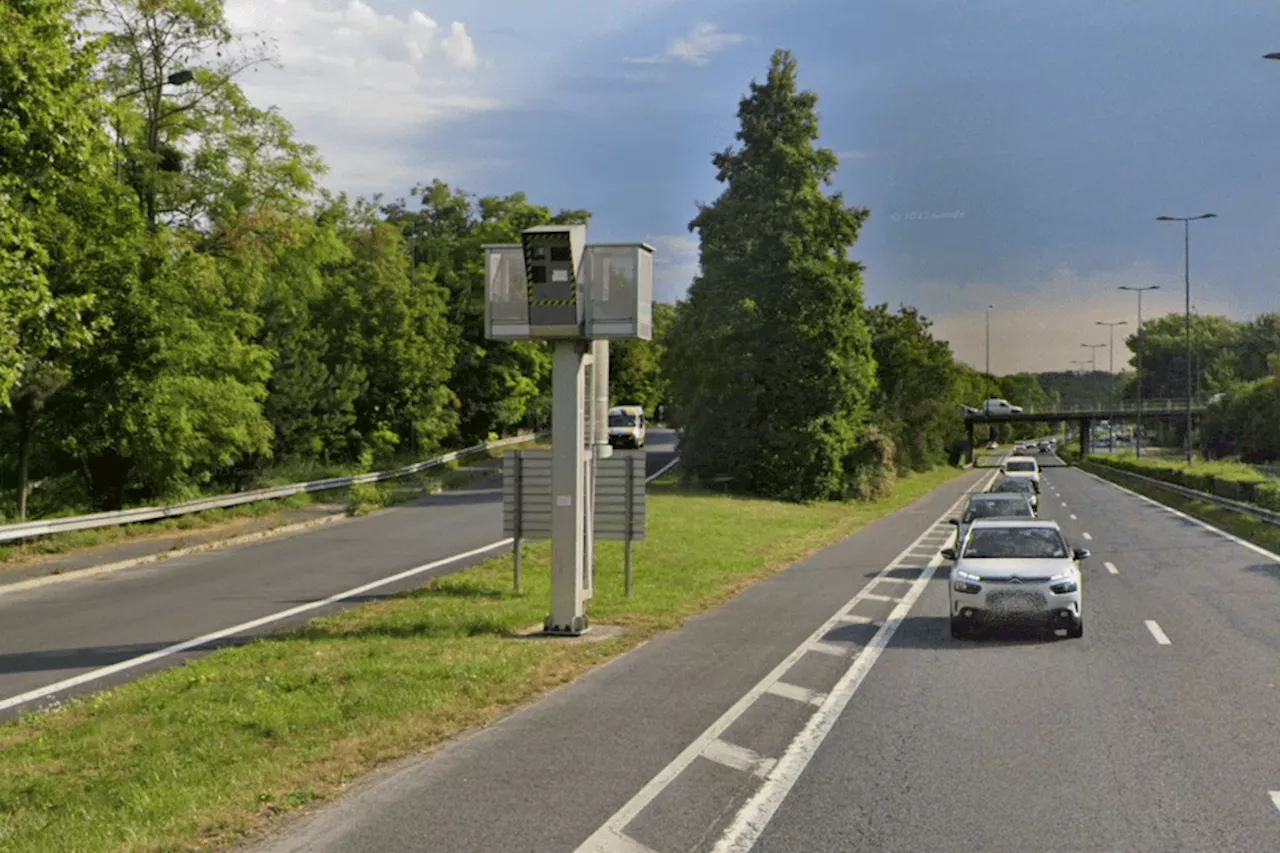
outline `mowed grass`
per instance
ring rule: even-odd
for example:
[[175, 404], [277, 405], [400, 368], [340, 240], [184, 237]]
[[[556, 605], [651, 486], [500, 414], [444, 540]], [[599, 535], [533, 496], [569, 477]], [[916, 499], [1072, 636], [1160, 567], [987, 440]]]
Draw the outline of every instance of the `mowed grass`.
[[184, 851], [224, 846], [264, 829], [273, 817], [334, 794], [348, 781], [380, 764], [431, 747], [471, 727], [483, 725], [665, 629], [672, 628], [795, 561], [914, 501], [964, 472], [941, 469], [901, 479], [890, 497], [876, 503], [802, 506], [683, 490], [668, 479], [650, 485], [649, 541], [634, 544], [634, 594], [623, 598], [623, 544], [603, 542], [598, 551], [596, 598], [589, 604], [593, 622], [624, 626], [622, 635], [599, 642], [534, 641], [513, 636], [542, 622], [549, 598], [548, 545], [529, 545], [522, 566], [523, 593], [513, 593], [510, 555], [435, 581], [415, 592], [314, 621], [299, 631], [238, 646], [44, 714], [30, 715], [0, 726], [0, 848], [7, 852]]
[[1276, 553], [1280, 553], [1280, 527], [1257, 518], [1216, 505], [1191, 499], [1173, 490], [1136, 480], [1109, 466], [1086, 461], [1082, 463], [1075, 463], [1082, 469], [1213, 525], [1218, 528]]

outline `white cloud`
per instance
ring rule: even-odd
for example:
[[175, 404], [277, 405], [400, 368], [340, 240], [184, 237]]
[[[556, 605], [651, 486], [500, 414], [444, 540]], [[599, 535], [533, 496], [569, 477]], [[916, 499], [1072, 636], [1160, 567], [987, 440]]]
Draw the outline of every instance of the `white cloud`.
[[686, 36], [674, 39], [669, 42], [663, 54], [645, 57], [630, 57], [623, 59], [626, 63], [644, 65], [660, 64], [677, 61], [697, 66], [706, 66], [713, 55], [729, 47], [744, 42], [746, 37], [740, 34], [721, 32], [717, 26], [709, 23], [704, 23], [697, 26]]
[[[1115, 371], [1128, 370], [1132, 354], [1123, 341], [1137, 329], [1137, 297], [1134, 293], [1117, 291], [1119, 285], [1140, 286], [1158, 284], [1162, 289], [1143, 294], [1143, 321], [1185, 310], [1182, 282], [1165, 281], [1146, 266], [1131, 270], [1081, 276], [1072, 270], [1060, 270], [1029, 289], [987, 284], [936, 286], [951, 308], [936, 315], [924, 304], [920, 310], [934, 322], [933, 336], [950, 342], [956, 357], [982, 371], [986, 357], [986, 306], [991, 304], [991, 369], [997, 376], [1019, 372], [1066, 371], [1079, 368], [1072, 361], [1091, 359], [1091, 351], [1082, 344], [1109, 344], [1110, 330], [1096, 322], [1126, 321], [1126, 325], [1115, 328]], [[1200, 313], [1223, 315], [1243, 319], [1245, 315], [1235, 305], [1212, 297], [1212, 282], [1202, 282], [1199, 286], [1207, 298], [1198, 298], [1193, 288], [1193, 307]], [[1098, 370], [1106, 371], [1110, 366], [1108, 346], [1095, 349]]]
[[[260, 106], [276, 105], [296, 126], [301, 139], [318, 145], [331, 170], [330, 185], [362, 192], [420, 178], [425, 168], [411, 141], [423, 126], [442, 118], [496, 108], [501, 104], [477, 92], [471, 73], [482, 65], [465, 24], [454, 21], [447, 28], [417, 9], [402, 17], [381, 13], [362, 0], [226, 0], [226, 19], [235, 30], [259, 32], [273, 40], [284, 70], [261, 69], [239, 79], [250, 98]], [[369, 176], [375, 163], [381, 179], [374, 185], [351, 186], [349, 179]]]
[[691, 234], [653, 235], [645, 240], [655, 247], [654, 264], [654, 294], [657, 301], [672, 302], [684, 297], [692, 279], [699, 273], [699, 239]]

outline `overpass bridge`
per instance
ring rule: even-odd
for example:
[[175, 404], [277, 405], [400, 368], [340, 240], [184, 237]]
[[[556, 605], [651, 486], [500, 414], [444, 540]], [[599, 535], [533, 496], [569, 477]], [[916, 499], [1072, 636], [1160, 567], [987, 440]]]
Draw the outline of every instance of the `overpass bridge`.
[[[1113, 403], [1100, 403], [1044, 408], [1028, 407], [1019, 413], [986, 413], [980, 410], [966, 409], [964, 417], [967, 428], [971, 462], [974, 455], [976, 426], [980, 424], [1031, 423], [1051, 423], [1074, 422], [1079, 426], [1081, 454], [1089, 453], [1092, 428], [1096, 421], [1136, 419], [1139, 413], [1138, 404], [1133, 400], [1120, 400]], [[1185, 418], [1189, 407], [1193, 418], [1203, 415], [1209, 407], [1206, 400], [1180, 398], [1157, 398], [1143, 401], [1141, 409], [1142, 420], [1175, 420]]]

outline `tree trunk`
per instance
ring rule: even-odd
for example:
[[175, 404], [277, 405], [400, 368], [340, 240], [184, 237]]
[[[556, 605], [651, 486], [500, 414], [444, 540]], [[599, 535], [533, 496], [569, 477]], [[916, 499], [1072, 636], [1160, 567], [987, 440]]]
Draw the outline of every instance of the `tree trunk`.
[[16, 417], [18, 429], [18, 514], [20, 522], [26, 520], [29, 488], [29, 468], [32, 432], [32, 408], [28, 399], [23, 398], [15, 402], [13, 411]]

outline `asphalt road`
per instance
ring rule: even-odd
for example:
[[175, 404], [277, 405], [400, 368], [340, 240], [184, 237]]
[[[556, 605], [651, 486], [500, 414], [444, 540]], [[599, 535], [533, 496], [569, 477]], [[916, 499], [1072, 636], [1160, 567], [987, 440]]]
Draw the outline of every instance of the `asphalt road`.
[[[500, 478], [491, 478], [465, 489], [394, 507], [365, 517], [342, 520], [312, 532], [205, 553], [42, 588], [0, 594], [0, 707], [0, 720], [26, 710], [54, 706], [65, 698], [108, 687], [184, 661], [218, 646], [297, 626], [309, 619], [348, 605], [337, 604], [239, 632], [229, 638], [185, 650], [44, 696], [18, 702], [26, 694], [150, 654], [162, 654], [168, 647], [329, 597], [400, 572], [477, 549], [503, 539]], [[429, 578], [463, 569], [501, 552], [496, 548], [380, 588], [355, 600], [386, 596], [424, 584]], [[675, 458], [674, 432], [667, 430], [649, 431], [647, 466], [650, 475]]]
[[718, 851], [901, 851], [938, 853], [1280, 851], [1280, 619], [1280, 562], [1075, 469], [1048, 468], [1041, 514], [1061, 521], [1071, 544], [1094, 552], [1085, 565], [1085, 637], [1076, 641], [1010, 632], [975, 641], [953, 641], [947, 627], [946, 565], [935, 556], [950, 530], [945, 521], [963, 491], [991, 475], [978, 471], [792, 568], [500, 723], [428, 757], [411, 759], [254, 848], [258, 853], [536, 850], [619, 853]]

